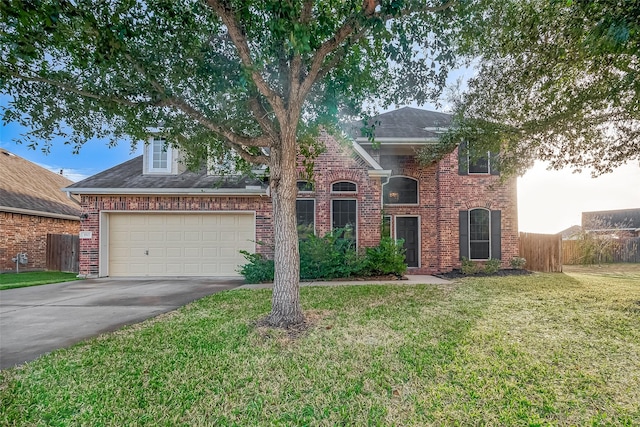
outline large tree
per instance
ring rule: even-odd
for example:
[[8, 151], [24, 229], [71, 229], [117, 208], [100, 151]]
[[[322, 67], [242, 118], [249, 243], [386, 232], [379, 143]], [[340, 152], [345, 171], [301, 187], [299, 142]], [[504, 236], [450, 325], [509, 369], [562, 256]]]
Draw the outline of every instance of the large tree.
[[573, 0], [490, 0], [490, 7], [480, 8], [486, 26], [474, 26], [465, 38], [467, 53], [476, 58], [477, 72], [457, 101], [458, 127], [448, 135], [439, 151], [427, 151], [421, 154], [426, 162], [437, 157], [463, 138], [474, 142], [482, 150], [502, 148], [502, 169], [509, 173], [521, 173], [536, 159], [548, 161], [552, 167], [592, 168], [594, 175], [607, 172], [628, 161], [640, 160], [640, 1], [596, 0], [587, 1]]
[[297, 154], [313, 152], [313, 141], [321, 126], [331, 129], [340, 114], [354, 114], [369, 102], [384, 106], [435, 99], [444, 84], [448, 70], [454, 65], [453, 48], [470, 2], [410, 0], [206, 0], [76, 0], [7, 0], [0, 3], [0, 92], [11, 95], [11, 102], [4, 111], [3, 121], [16, 121], [32, 129], [26, 138], [48, 150], [52, 137], [62, 136], [77, 148], [92, 137], [109, 137], [114, 142], [128, 137], [133, 143], [147, 139], [151, 127], [199, 161], [206, 155], [228, 160], [230, 151], [245, 163], [269, 165], [275, 239], [275, 280], [269, 324], [283, 326], [302, 322], [303, 316], [299, 299], [299, 260], [295, 216]]

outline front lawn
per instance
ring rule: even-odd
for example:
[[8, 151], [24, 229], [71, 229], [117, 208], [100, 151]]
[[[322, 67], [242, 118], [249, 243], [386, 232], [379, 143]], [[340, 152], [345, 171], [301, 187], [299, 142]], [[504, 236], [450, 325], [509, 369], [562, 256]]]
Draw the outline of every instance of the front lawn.
[[640, 281], [634, 277], [606, 277], [594, 275], [535, 274], [530, 276], [470, 278], [446, 285], [413, 286], [407, 285], [322, 287], [302, 287], [302, 300], [312, 325], [307, 331], [292, 332], [255, 328], [252, 322], [269, 312], [270, 290], [237, 290], [220, 293], [150, 321], [48, 355], [22, 367], [0, 372], [0, 425], [214, 425], [219, 426], [458, 425], [636, 425], [640, 417]]
[[55, 271], [40, 271], [36, 272], [8, 273], [0, 274], [0, 290], [24, 287], [63, 282], [78, 280], [77, 273], [70, 273]]

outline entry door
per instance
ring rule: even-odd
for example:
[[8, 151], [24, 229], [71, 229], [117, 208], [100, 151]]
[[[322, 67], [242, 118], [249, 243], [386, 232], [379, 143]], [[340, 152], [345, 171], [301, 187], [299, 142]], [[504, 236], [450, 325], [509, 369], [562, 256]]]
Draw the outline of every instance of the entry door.
[[404, 246], [406, 250], [406, 262], [408, 267], [419, 267], [419, 217], [396, 217], [396, 239], [404, 239]]

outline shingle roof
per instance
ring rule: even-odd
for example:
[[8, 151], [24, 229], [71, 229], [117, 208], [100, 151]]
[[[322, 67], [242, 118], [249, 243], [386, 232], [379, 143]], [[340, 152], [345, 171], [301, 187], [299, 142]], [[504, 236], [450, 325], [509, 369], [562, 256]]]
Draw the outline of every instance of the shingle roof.
[[58, 174], [52, 172], [16, 155], [3, 148], [0, 152], [0, 211], [10, 211], [14, 212], [29, 211], [40, 213], [44, 216], [52, 216], [61, 215], [79, 217], [80, 209], [78, 202], [74, 199], [68, 197], [61, 189], [70, 185], [72, 181]]
[[640, 208], [634, 209], [613, 210], [603, 211], [582, 212], [582, 223], [583, 227], [589, 230], [620, 229], [640, 229]]
[[[440, 133], [445, 130], [451, 125], [452, 115], [444, 113], [409, 107], [404, 107], [396, 110], [381, 114], [369, 120], [369, 124], [375, 124], [375, 138], [417, 139], [422, 138], [427, 139], [439, 137]], [[352, 137], [359, 138], [363, 136], [361, 130], [363, 123], [359, 122], [349, 131]]]
[[187, 189], [196, 190], [235, 189], [245, 189], [247, 185], [260, 185], [261, 181], [243, 176], [228, 175], [223, 177], [208, 175], [204, 169], [197, 172], [187, 171], [179, 174], [171, 175], [143, 174], [143, 155], [135, 158], [92, 176], [69, 186], [69, 190], [78, 189]]

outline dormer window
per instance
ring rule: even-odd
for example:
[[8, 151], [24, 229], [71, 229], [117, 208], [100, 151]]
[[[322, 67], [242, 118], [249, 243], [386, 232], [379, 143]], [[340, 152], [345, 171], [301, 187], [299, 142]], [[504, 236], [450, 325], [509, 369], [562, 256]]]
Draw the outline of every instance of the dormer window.
[[148, 147], [148, 172], [153, 173], [171, 173], [172, 155], [172, 151], [171, 147], [167, 145], [166, 140], [161, 138], [153, 138]]

